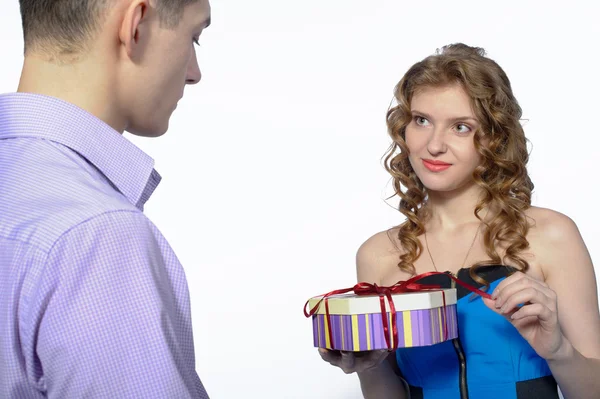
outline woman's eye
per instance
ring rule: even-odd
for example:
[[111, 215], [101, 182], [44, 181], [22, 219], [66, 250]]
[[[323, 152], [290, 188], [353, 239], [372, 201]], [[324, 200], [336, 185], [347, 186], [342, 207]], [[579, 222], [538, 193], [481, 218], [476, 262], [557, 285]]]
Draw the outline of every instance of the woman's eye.
[[430, 123], [429, 122], [426, 118], [420, 116], [416, 116], [414, 119], [416, 124], [420, 126], [426, 126]]
[[456, 130], [460, 133], [467, 133], [471, 131], [471, 129], [468, 125], [464, 124], [461, 123], [461, 124], [456, 125]]

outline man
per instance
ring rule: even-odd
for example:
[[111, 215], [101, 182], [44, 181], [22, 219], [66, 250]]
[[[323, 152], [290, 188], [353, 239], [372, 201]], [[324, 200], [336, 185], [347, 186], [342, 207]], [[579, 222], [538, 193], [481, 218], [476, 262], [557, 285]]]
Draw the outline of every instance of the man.
[[156, 137], [166, 132], [170, 117], [182, 95], [186, 84], [197, 84], [201, 77], [193, 45], [210, 22], [210, 7], [207, 0], [20, 0], [25, 42], [25, 59], [18, 92], [0, 96], [0, 398], [209, 398], [196, 373], [188, 288], [182, 267], [161, 233], [141, 212], [160, 180], [151, 159], [122, 136], [124, 130], [140, 136]]

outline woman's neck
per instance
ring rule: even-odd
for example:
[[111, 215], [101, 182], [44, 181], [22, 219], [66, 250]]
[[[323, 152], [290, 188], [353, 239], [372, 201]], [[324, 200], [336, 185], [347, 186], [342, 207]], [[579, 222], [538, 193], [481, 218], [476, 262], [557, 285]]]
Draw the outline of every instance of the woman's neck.
[[[478, 186], [474, 185], [460, 192], [429, 192], [426, 206], [427, 212], [426, 231], [436, 231], [453, 232], [469, 224], [476, 223], [480, 223], [479, 219], [475, 216], [474, 211], [482, 196], [482, 190]], [[486, 216], [488, 211], [484, 209], [480, 214], [482, 218]]]

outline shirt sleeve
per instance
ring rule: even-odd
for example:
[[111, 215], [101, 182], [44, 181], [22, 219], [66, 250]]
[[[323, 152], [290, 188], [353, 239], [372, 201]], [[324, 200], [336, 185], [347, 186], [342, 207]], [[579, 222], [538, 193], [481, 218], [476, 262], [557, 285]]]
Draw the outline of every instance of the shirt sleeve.
[[48, 398], [208, 398], [195, 371], [193, 342], [189, 309], [189, 295], [181, 267], [177, 261], [175, 268], [161, 250], [161, 243], [147, 218], [140, 212], [119, 211], [104, 214], [82, 223], [63, 235], [52, 248], [43, 274], [40, 294], [44, 296], [38, 324], [37, 351]]

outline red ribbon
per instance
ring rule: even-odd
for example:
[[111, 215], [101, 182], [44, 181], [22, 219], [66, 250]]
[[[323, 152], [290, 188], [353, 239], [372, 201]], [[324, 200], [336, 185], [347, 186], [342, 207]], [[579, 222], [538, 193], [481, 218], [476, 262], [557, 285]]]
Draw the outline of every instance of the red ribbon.
[[[321, 302], [325, 301], [325, 308], [327, 321], [329, 326], [328, 331], [329, 341], [333, 345], [332, 325], [329, 311], [328, 300], [330, 296], [347, 293], [352, 291], [358, 296], [378, 294], [380, 301], [380, 306], [381, 310], [384, 335], [388, 349], [398, 349], [398, 334], [396, 320], [396, 312], [394, 303], [391, 296], [393, 294], [437, 290], [442, 290], [440, 285], [417, 284], [416, 281], [429, 276], [436, 275], [444, 275], [449, 277], [458, 284], [466, 289], [483, 297], [490, 299], [491, 295], [472, 286], [460, 280], [451, 274], [439, 272], [427, 272], [422, 274], [415, 276], [405, 281], [399, 281], [391, 286], [379, 286], [375, 284], [360, 282], [350, 288], [338, 289], [322, 295], [322, 297], [310, 311], [306, 310], [309, 301], [305, 302], [304, 313], [306, 317], [310, 317], [316, 313], [320, 306]], [[388, 319], [386, 315], [385, 299], [387, 299], [391, 314], [392, 334], [392, 341], [390, 344]], [[447, 340], [447, 325], [445, 317], [445, 312], [443, 312], [444, 317], [444, 340]], [[443, 305], [445, 311], [446, 306], [445, 291], [442, 291]]]

